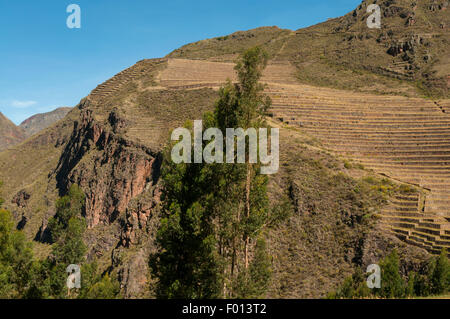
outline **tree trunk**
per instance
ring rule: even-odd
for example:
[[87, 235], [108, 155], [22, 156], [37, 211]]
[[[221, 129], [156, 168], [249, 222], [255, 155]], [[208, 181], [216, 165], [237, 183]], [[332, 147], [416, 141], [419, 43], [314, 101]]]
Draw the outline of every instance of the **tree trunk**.
[[[251, 180], [251, 165], [249, 162], [247, 165], [247, 170], [246, 189], [245, 208], [246, 216], [247, 220], [250, 216], [250, 200]], [[248, 251], [249, 243], [249, 238], [248, 234], [245, 234], [245, 253], [244, 251], [245, 259], [245, 268], [248, 269], [249, 263]], [[247, 222], [248, 224], [248, 219]]]

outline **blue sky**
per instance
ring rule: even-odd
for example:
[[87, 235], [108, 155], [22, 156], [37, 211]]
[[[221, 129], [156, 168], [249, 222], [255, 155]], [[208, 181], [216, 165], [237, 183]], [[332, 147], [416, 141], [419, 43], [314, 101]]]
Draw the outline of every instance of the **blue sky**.
[[[343, 15], [355, 8], [362, 0], [277, 0], [229, 0], [225, 1], [207, 0], [168, 0], [164, 1], [142, 0], [38, 0], [0, 0], [0, 111], [17, 124], [34, 114], [49, 111], [60, 106], [74, 106], [97, 85], [141, 59], [160, 57], [187, 43], [259, 27], [276, 25], [280, 27], [294, 30], [324, 21], [329, 18]], [[66, 11], [67, 6], [72, 3], [81, 6], [81, 29], [69, 29], [66, 25], [66, 20], [69, 15]]]

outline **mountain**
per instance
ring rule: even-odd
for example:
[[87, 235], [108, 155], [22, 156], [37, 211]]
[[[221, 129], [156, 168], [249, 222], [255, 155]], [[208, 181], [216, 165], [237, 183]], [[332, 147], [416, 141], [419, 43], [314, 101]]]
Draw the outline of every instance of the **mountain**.
[[449, 97], [450, 75], [450, 58], [448, 54], [450, 47], [450, 27], [449, 2], [445, 0], [416, 1], [412, 0], [387, 0], [377, 2], [381, 10], [381, 29], [368, 29], [366, 22], [370, 14], [366, 8], [374, 1], [364, 1], [354, 10], [346, 15], [306, 28], [293, 31], [270, 27], [247, 31], [240, 31], [227, 36], [204, 40], [183, 46], [167, 56], [173, 58], [200, 59], [229, 62], [234, 60], [239, 53], [250, 46], [261, 45], [270, 53], [273, 61], [294, 63], [296, 69], [295, 76], [301, 83], [382, 94], [393, 94], [411, 96]]
[[21, 142], [25, 137], [25, 133], [22, 129], [18, 127], [0, 112], [0, 150], [5, 149], [11, 146]]
[[[85, 217], [89, 227], [84, 239], [88, 245], [88, 261], [98, 257], [100, 268], [118, 274], [125, 297], [152, 297], [154, 292], [147, 289], [154, 278], [148, 277], [148, 255], [157, 250], [154, 241], [160, 218], [160, 174], [163, 152], [171, 130], [190, 120], [200, 119], [204, 112], [212, 109], [218, 96], [217, 90], [227, 79], [236, 80], [233, 60], [247, 48], [256, 45], [265, 47], [271, 58], [262, 78], [273, 104], [266, 121], [272, 126], [280, 128], [280, 172], [270, 177], [269, 194], [272, 203], [286, 195], [292, 207], [290, 218], [266, 233], [268, 248], [273, 258], [274, 278], [269, 289], [268, 298], [322, 297], [342, 283], [355, 267], [376, 263], [395, 247], [402, 257], [402, 270], [418, 270], [430, 254], [450, 245], [448, 193], [450, 170], [448, 162], [450, 129], [450, 103], [439, 72], [433, 73], [433, 67], [445, 71], [446, 35], [441, 32], [439, 20], [446, 20], [444, 2], [427, 2], [412, 6], [413, 1], [382, 1], [382, 30], [365, 30], [366, 2], [348, 15], [308, 28], [294, 31], [265, 27], [189, 44], [160, 59], [142, 60], [99, 85], [61, 120], [37, 133], [22, 143], [0, 153], [0, 178], [3, 182], [2, 196], [28, 238], [35, 239], [34, 249], [40, 257], [49, 253], [47, 222], [55, 213], [54, 202], [75, 182], [86, 194]], [[388, 67], [404, 56], [409, 72], [388, 72]], [[410, 34], [425, 39], [416, 43], [401, 42]], [[409, 11], [414, 12], [415, 22], [407, 22]], [[430, 55], [426, 63], [422, 56], [427, 49]], [[430, 39], [424, 36], [426, 30], [434, 31]]]
[[22, 128], [25, 133], [26, 137], [28, 137], [48, 127], [54, 123], [65, 117], [66, 115], [72, 108], [68, 107], [61, 107], [49, 112], [36, 114], [25, 120], [18, 127]]

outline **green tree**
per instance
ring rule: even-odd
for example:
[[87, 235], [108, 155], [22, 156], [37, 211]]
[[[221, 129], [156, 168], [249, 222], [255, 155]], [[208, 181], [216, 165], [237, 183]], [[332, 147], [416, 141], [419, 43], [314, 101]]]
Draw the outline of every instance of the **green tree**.
[[10, 212], [0, 209], [0, 298], [21, 298], [25, 295], [28, 288], [31, 272], [33, 255], [31, 243], [27, 241], [24, 234], [20, 231], [15, 230], [13, 220]]
[[[220, 230], [217, 237], [219, 242], [219, 253], [223, 262], [223, 294], [226, 298], [241, 295], [243, 291], [251, 291], [251, 287], [243, 289], [241, 281], [239, 292], [233, 292], [233, 282], [249, 276], [250, 256], [249, 251], [251, 243], [255, 241], [264, 226], [268, 225], [269, 207], [267, 192], [267, 176], [259, 174], [260, 164], [250, 163], [248, 149], [246, 149], [245, 164], [225, 165], [216, 166], [216, 175], [219, 179], [216, 185], [223, 185], [214, 192], [214, 196], [218, 203], [217, 218]], [[264, 125], [264, 116], [271, 103], [270, 99], [263, 93], [264, 87], [259, 81], [267, 64], [268, 56], [266, 52], [258, 47], [247, 50], [240, 58], [235, 68], [238, 75], [238, 83], [234, 85], [229, 81], [219, 92], [219, 98], [214, 112], [215, 126], [219, 128], [224, 132], [228, 128], [241, 128], [245, 130], [253, 127], [256, 131]], [[243, 279], [244, 283], [249, 281]]]
[[56, 205], [56, 214], [49, 222], [48, 226], [53, 243], [51, 252], [48, 258], [34, 265], [30, 290], [28, 293], [28, 298], [68, 298], [68, 291], [66, 285], [67, 276], [66, 269], [70, 264], [82, 264], [84, 260], [84, 256], [87, 248], [83, 241], [83, 237], [86, 227], [85, 220], [82, 215], [84, 207], [84, 195], [81, 189], [74, 183], [70, 188], [68, 194], [57, 200]]
[[78, 185], [74, 184], [70, 188], [67, 195], [64, 196], [57, 200], [56, 205], [56, 213], [54, 217], [49, 220], [48, 227], [53, 242], [56, 242], [59, 238], [61, 234], [69, 225], [69, 221], [73, 218], [81, 218], [84, 207], [85, 197], [84, 193]]
[[113, 279], [106, 273], [99, 281], [93, 283], [87, 291], [83, 298], [90, 299], [117, 299], [119, 295], [120, 289], [118, 281]]
[[234, 296], [238, 298], [263, 298], [269, 286], [272, 273], [271, 262], [271, 258], [267, 253], [265, 240], [261, 237], [257, 242], [255, 249], [255, 256], [250, 265], [248, 270], [242, 270], [236, 279]]
[[[232, 165], [215, 163], [209, 164], [174, 164], [170, 159], [169, 148], [165, 153], [162, 174], [164, 188], [162, 196], [163, 204], [161, 224], [157, 237], [157, 242], [161, 248], [160, 252], [151, 258], [151, 268], [159, 280], [158, 296], [165, 298], [201, 298], [232, 297], [249, 290], [255, 296], [253, 289], [239, 286], [239, 292], [233, 292], [237, 278], [243, 278], [263, 272], [261, 267], [266, 264], [262, 260], [251, 271], [250, 249], [263, 228], [269, 223], [268, 213], [269, 203], [267, 195], [267, 177], [259, 173], [259, 164], [253, 164], [248, 162], [248, 150], [246, 150], [246, 162]], [[270, 99], [263, 94], [264, 87], [258, 82], [267, 63], [267, 54], [257, 46], [245, 52], [238, 61], [236, 66], [239, 82], [233, 85], [230, 80], [219, 91], [219, 97], [213, 113], [206, 113], [203, 118], [204, 128], [216, 127], [225, 133], [227, 128], [256, 128], [262, 127], [264, 114], [270, 104]], [[255, 256], [261, 257], [266, 245], [254, 246], [258, 252]], [[260, 287], [268, 287], [262, 279]], [[270, 276], [270, 271], [265, 271], [266, 276]], [[258, 295], [263, 293], [258, 289]]]
[[374, 292], [368, 288], [366, 281], [367, 281], [367, 273], [364, 273], [360, 267], [357, 267], [352, 275], [346, 278], [341, 286], [337, 290], [336, 292], [332, 293], [327, 296], [330, 299], [342, 299], [361, 298], [365, 298], [371, 296]]
[[81, 267], [81, 288], [78, 297], [80, 299], [87, 299], [88, 297], [88, 293], [91, 287], [101, 280], [101, 277], [98, 273], [98, 264], [96, 260], [93, 261], [89, 263], [84, 263]]
[[218, 296], [218, 280], [217, 262], [215, 256], [215, 241], [212, 217], [213, 210], [209, 206], [212, 199], [207, 190], [210, 183], [207, 175], [208, 169], [199, 164], [182, 164], [174, 165], [167, 155], [162, 173], [165, 187], [162, 198], [163, 202], [161, 225], [157, 234], [156, 240], [163, 249], [159, 254], [152, 259], [151, 266], [159, 280], [157, 295], [161, 298], [213, 298]]
[[428, 296], [430, 293], [430, 288], [428, 276], [427, 276], [423, 274], [415, 274], [413, 283], [414, 291], [414, 295], [417, 296]]
[[418, 272], [409, 272], [407, 284], [402, 278], [399, 267], [400, 262], [396, 250], [384, 258], [380, 264], [381, 268], [381, 289], [375, 289], [371, 290], [367, 288], [362, 270], [358, 267], [352, 276], [347, 278], [344, 282], [336, 291], [329, 294], [327, 298], [354, 298], [367, 297], [373, 295], [378, 295], [384, 298], [421, 297], [428, 296], [431, 294], [443, 294], [449, 291], [449, 275], [450, 271], [448, 258], [445, 248], [438, 257], [432, 257], [424, 263]]
[[410, 297], [414, 297], [416, 294], [415, 287], [415, 283], [416, 283], [418, 279], [417, 278], [418, 274], [415, 272], [411, 272], [409, 275], [408, 281], [406, 289], [406, 296]]
[[52, 249], [52, 256], [55, 263], [59, 264], [66, 265], [66, 267], [71, 264], [78, 264], [82, 263], [87, 248], [83, 240], [83, 236], [86, 226], [84, 219], [73, 217], [68, 221], [67, 227], [60, 234], [58, 240], [54, 245]]
[[11, 213], [0, 208], [0, 298], [30, 298], [34, 299], [55, 298], [68, 298], [66, 284], [67, 277], [66, 267], [71, 264], [82, 264], [82, 287], [74, 297], [83, 298], [116, 298], [119, 294], [119, 286], [116, 278], [112, 278], [106, 273], [103, 277], [98, 274], [97, 262], [83, 263], [86, 247], [82, 239], [86, 226], [82, 213], [84, 202], [84, 196], [79, 186], [73, 185], [66, 196], [59, 199], [56, 204], [57, 212], [51, 222], [50, 228], [52, 237], [55, 241], [50, 256], [43, 260], [33, 260], [32, 245], [25, 237], [22, 231], [15, 230]]
[[405, 294], [405, 290], [406, 286], [404, 281], [400, 274], [400, 263], [397, 251], [395, 249], [380, 263], [381, 273], [381, 288], [379, 292], [382, 297], [387, 298], [402, 298]]
[[26, 299], [42, 299], [55, 298], [55, 293], [53, 292], [57, 289], [60, 290], [59, 294], [62, 294], [62, 290], [58, 284], [55, 288], [53, 277], [55, 276], [52, 265], [48, 259], [43, 259], [45, 260], [33, 261], [29, 284], [29, 288], [26, 293], [25, 296]]
[[430, 281], [431, 287], [431, 293], [436, 295], [445, 293], [450, 290], [450, 265], [448, 260], [446, 248], [443, 248], [440, 255], [436, 258], [433, 271], [431, 275]]

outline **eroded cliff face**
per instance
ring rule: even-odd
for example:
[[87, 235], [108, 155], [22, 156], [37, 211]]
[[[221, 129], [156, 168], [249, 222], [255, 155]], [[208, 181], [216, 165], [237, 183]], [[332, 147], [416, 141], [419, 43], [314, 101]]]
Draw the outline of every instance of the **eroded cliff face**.
[[157, 252], [157, 246], [155, 241], [160, 221], [160, 185], [158, 184], [145, 189], [143, 193], [133, 199], [127, 208], [125, 216], [121, 221], [121, 230], [119, 242], [113, 250], [111, 254], [111, 267], [117, 271], [118, 278], [121, 284], [122, 293], [125, 298], [148, 298], [154, 297], [152, 289], [149, 289], [153, 280], [150, 274], [149, 263], [149, 256]]
[[[86, 196], [85, 216], [89, 229], [99, 225], [108, 225], [116, 221], [120, 213], [125, 213], [129, 203], [146, 189], [157, 183], [159, 176], [160, 156], [144, 146], [136, 144], [123, 138], [121, 134], [122, 125], [120, 125], [121, 119], [113, 110], [105, 124], [94, 119], [93, 112], [89, 109], [83, 109], [79, 121], [75, 121], [72, 135], [62, 154], [58, 165], [54, 172], [57, 182], [58, 189], [61, 195], [65, 193], [72, 183], [76, 183], [82, 188]], [[140, 215], [141, 223], [149, 216], [148, 212]], [[144, 204], [143, 210], [148, 211]]]
[[88, 226], [85, 238], [88, 248], [87, 259], [101, 258], [106, 265], [118, 275], [125, 296], [131, 298], [140, 296], [148, 290], [148, 254], [155, 249], [153, 242], [159, 220], [160, 188], [159, 184], [160, 168], [162, 158], [160, 152], [124, 138], [126, 127], [126, 122], [116, 109], [111, 110], [104, 121], [98, 120], [94, 108], [89, 107], [89, 101], [85, 100], [79, 104], [80, 114], [77, 120], [73, 122], [73, 131], [62, 152], [57, 166], [49, 177], [54, 178], [60, 195], [64, 195], [73, 183], [78, 184], [84, 191], [86, 198], [84, 215]]

